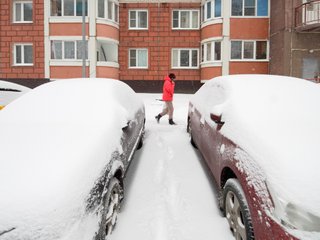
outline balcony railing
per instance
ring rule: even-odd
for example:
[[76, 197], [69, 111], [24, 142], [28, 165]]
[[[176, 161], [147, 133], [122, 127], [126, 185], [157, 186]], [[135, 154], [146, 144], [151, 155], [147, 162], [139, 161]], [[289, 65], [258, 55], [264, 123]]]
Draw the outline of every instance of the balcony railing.
[[295, 27], [297, 31], [303, 31], [320, 32], [320, 0], [313, 0], [305, 3], [295, 8]]

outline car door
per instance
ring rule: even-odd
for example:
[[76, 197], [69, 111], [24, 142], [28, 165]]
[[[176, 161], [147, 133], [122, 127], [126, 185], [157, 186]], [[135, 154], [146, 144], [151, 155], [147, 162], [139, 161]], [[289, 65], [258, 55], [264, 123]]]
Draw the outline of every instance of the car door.
[[198, 124], [199, 130], [199, 135], [202, 137], [199, 139], [200, 143], [198, 147], [209, 167], [215, 178], [218, 183], [219, 181], [220, 170], [223, 148], [222, 141], [222, 137], [220, 131], [223, 126], [221, 119], [222, 112], [222, 107], [225, 100], [224, 89], [219, 86], [211, 85], [201, 92], [203, 101], [202, 104], [203, 107], [200, 116], [199, 115], [200, 120]]
[[128, 166], [132, 158], [133, 153], [136, 149], [138, 142], [140, 139], [144, 126], [144, 111], [145, 110], [141, 109], [135, 114], [134, 118], [128, 120], [126, 125], [122, 127], [122, 131], [123, 133], [121, 141], [122, 151], [122, 159], [125, 165], [125, 169]]
[[210, 169], [214, 176], [217, 182], [219, 182], [220, 169], [221, 155], [221, 145], [222, 147], [221, 141], [222, 139], [218, 129], [218, 126], [211, 119], [207, 119], [204, 123], [200, 125], [201, 129], [202, 140], [201, 145], [201, 151], [208, 164]]

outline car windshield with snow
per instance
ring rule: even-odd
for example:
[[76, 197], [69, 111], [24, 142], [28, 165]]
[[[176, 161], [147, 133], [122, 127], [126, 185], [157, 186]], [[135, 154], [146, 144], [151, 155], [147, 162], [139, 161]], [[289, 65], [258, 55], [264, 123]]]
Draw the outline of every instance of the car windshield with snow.
[[188, 112], [188, 125], [187, 129], [191, 136], [191, 143], [199, 149], [213, 176], [219, 188], [220, 196], [220, 206], [236, 239], [320, 239], [320, 149], [320, 85], [301, 79], [281, 76], [263, 75], [232, 75], [215, 78], [205, 83], [191, 99]]
[[141, 147], [145, 121], [145, 112], [143, 102], [129, 86], [118, 80], [106, 79], [67, 79], [54, 81], [40, 86], [30, 91], [10, 104], [0, 111], [0, 190], [1, 194], [0, 203], [0, 239], [23, 239], [27, 240], [76, 239], [103, 239], [110, 234], [116, 222], [121, 200], [123, 196], [123, 179], [133, 157], [135, 150]]
[[4, 108], [5, 106], [11, 102], [24, 94], [30, 90], [30, 88], [14, 83], [0, 80], [0, 110]]

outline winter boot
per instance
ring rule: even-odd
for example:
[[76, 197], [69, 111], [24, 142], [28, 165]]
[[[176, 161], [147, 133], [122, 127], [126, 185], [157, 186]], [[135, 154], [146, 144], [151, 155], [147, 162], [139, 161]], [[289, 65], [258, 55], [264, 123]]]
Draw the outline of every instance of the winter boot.
[[171, 119], [169, 119], [169, 124], [172, 125], [176, 125], [176, 123]]
[[159, 123], [161, 117], [162, 117], [159, 113], [157, 116], [155, 116], [156, 121], [157, 119], [157, 123]]

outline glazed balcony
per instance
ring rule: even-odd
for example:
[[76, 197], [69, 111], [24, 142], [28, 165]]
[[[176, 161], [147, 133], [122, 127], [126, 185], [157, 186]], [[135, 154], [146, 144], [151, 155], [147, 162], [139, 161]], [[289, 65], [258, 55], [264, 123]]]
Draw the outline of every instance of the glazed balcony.
[[299, 6], [295, 8], [295, 29], [299, 32], [305, 32], [303, 31], [312, 32], [320, 32], [320, 0], [313, 0], [302, 4]]

